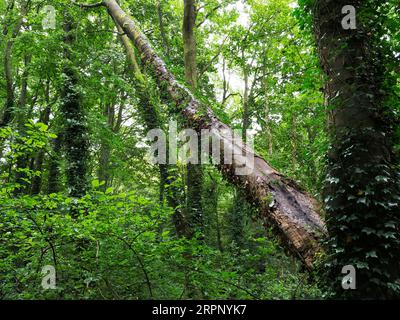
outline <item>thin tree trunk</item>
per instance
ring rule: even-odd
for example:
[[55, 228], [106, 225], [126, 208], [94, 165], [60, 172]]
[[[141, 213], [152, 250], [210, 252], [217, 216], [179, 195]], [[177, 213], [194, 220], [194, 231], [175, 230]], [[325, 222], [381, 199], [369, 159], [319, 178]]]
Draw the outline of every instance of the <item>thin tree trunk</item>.
[[263, 45], [263, 65], [262, 69], [263, 85], [264, 100], [265, 108], [265, 125], [264, 130], [266, 134], [266, 138], [268, 150], [268, 154], [271, 158], [273, 154], [273, 138], [271, 126], [270, 113], [269, 99], [268, 92], [267, 67], [267, 51], [268, 51], [265, 47], [265, 42]]
[[[185, 79], [190, 88], [194, 90], [197, 88], [198, 76], [196, 57], [196, 53], [197, 49], [195, 33], [196, 19], [196, 0], [184, 0], [183, 36], [184, 52]], [[187, 164], [187, 171], [186, 183], [187, 187], [187, 213], [190, 226], [192, 229], [191, 233], [199, 232], [203, 233], [203, 219], [204, 221], [202, 199], [203, 191], [203, 171], [200, 165], [196, 164]], [[201, 146], [201, 141], [199, 141], [199, 149]]]
[[[101, 142], [99, 160], [98, 177], [99, 181], [104, 182], [101, 189], [105, 192], [110, 185], [111, 178], [110, 171], [111, 149], [110, 142], [106, 140]], [[106, 103], [103, 110], [103, 115], [106, 120], [107, 118], [107, 126], [109, 130], [113, 131], [114, 127], [115, 117], [115, 107], [111, 103]]]
[[184, 7], [183, 30], [184, 54], [185, 76], [186, 81], [192, 89], [197, 89], [197, 70], [196, 53], [197, 49], [195, 33], [194, 31], [196, 23], [196, 0], [184, 0]]
[[52, 155], [49, 161], [48, 175], [47, 188], [47, 193], [49, 194], [56, 193], [60, 191], [60, 173], [61, 151], [63, 142], [63, 138], [61, 132], [59, 133], [52, 143]]
[[[42, 182], [43, 172], [42, 172], [45, 155], [45, 151], [41, 149], [38, 153], [35, 158], [34, 166], [35, 170], [40, 172], [40, 176], [35, 176], [32, 180], [31, 194], [35, 195], [40, 193], [41, 189]], [[47, 126], [49, 123], [51, 111], [50, 96], [50, 79], [48, 79], [46, 83], [45, 94], [46, 106], [44, 110], [42, 110], [39, 121]]]
[[170, 53], [169, 43], [168, 43], [165, 31], [162, 6], [161, 0], [157, 0], [157, 10], [159, 23], [159, 27], [162, 41], [165, 53], [166, 56], [168, 57]]
[[272, 157], [273, 153], [273, 138], [271, 130], [270, 110], [268, 100], [268, 98], [265, 94], [265, 124], [264, 130], [266, 134], [266, 138], [268, 150], [268, 153], [269, 157]]
[[[6, 45], [4, 63], [4, 69], [6, 84], [6, 91], [7, 95], [2, 117], [0, 123], [0, 128], [7, 126], [11, 122], [13, 115], [13, 111], [15, 104], [14, 80], [13, 75], [13, 69], [12, 56], [15, 39], [16, 39], [22, 29], [24, 16], [26, 15], [28, 3], [24, 1], [21, 6], [21, 12], [19, 16], [12, 32], [11, 37], [7, 42]], [[8, 32], [7, 27], [4, 30], [4, 35], [6, 36]]]
[[242, 48], [241, 54], [242, 58], [243, 68], [244, 84], [243, 105], [242, 129], [243, 130], [242, 137], [243, 141], [246, 142], [246, 130], [250, 127], [250, 123], [249, 114], [250, 112], [249, 107], [250, 109], [249, 102], [249, 77], [248, 70], [245, 59], [244, 48]]
[[[26, 132], [25, 124], [28, 113], [26, 109], [28, 94], [28, 80], [29, 74], [28, 69], [31, 59], [31, 55], [29, 54], [24, 57], [24, 70], [21, 77], [21, 86], [20, 95], [18, 103], [18, 108], [13, 112], [16, 119], [17, 125], [17, 129], [20, 136], [25, 136]], [[16, 164], [16, 168], [15, 181], [20, 187], [14, 191], [17, 194], [19, 194], [28, 192], [27, 176], [24, 170], [28, 168], [28, 164], [32, 155], [30, 154], [21, 154], [18, 158]]]

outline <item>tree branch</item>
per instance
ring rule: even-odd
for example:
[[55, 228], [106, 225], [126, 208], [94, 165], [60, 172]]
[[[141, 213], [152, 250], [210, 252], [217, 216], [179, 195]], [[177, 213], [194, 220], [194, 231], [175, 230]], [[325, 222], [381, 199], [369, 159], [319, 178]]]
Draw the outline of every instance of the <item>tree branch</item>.
[[203, 20], [196, 25], [196, 28], [199, 28], [208, 18], [210, 16], [216, 11], [223, 6], [221, 5], [217, 5], [217, 6], [213, 8], [205, 15]]
[[72, 3], [73, 4], [80, 7], [80, 8], [87, 9], [97, 8], [103, 6], [104, 6], [104, 5], [103, 1], [97, 2], [99, 3], [90, 4], [86, 4], [78, 3], [74, 1], [71, 1]]
[[229, 36], [226, 36], [221, 45], [220, 46], [218, 51], [205, 67], [199, 72], [199, 74], [198, 78], [201, 79], [204, 74], [212, 65], [215, 61], [220, 55], [223, 49], [223, 46], [226, 40]]

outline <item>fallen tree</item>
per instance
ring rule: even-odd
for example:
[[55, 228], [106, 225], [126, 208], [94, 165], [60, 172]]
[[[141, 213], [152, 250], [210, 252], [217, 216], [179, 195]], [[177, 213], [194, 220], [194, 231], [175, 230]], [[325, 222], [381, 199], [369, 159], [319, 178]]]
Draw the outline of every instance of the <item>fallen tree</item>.
[[[121, 8], [115, 0], [105, 0], [95, 4], [78, 4], [83, 8], [106, 7], [111, 17], [118, 23], [125, 33], [132, 41], [140, 54], [143, 62], [153, 68], [160, 88], [167, 91], [179, 110], [193, 128], [199, 132], [203, 129], [207, 129], [213, 132], [220, 138], [222, 158], [218, 167], [226, 178], [239, 188], [245, 191], [249, 202], [257, 207], [266, 227], [272, 226], [282, 245], [302, 261], [308, 269], [312, 268], [316, 254], [323, 250], [320, 240], [326, 233], [326, 227], [319, 214], [319, 206], [316, 200], [298, 186], [295, 182], [279, 173], [242, 141], [233, 135], [231, 129], [216, 117], [210, 107], [206, 106], [197, 99], [188, 88], [180, 84], [151, 46], [134, 21]], [[237, 154], [242, 151], [249, 158], [254, 158], [254, 168], [248, 168], [249, 175], [237, 175], [236, 172], [243, 171], [243, 165], [247, 165], [253, 161], [243, 162], [234, 158], [231, 164], [223, 159], [225, 154]]]

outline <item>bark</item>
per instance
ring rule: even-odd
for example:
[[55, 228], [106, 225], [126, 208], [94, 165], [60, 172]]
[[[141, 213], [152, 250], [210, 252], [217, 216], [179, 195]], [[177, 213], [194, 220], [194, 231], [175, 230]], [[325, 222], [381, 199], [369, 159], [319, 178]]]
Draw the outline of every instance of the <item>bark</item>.
[[223, 57], [222, 70], [223, 79], [222, 80], [223, 88], [223, 92], [221, 102], [221, 106], [224, 107], [227, 101], [228, 97], [228, 82], [226, 78], [226, 62], [225, 57]]
[[[368, 298], [399, 298], [400, 291], [391, 284], [399, 282], [400, 266], [398, 259], [400, 252], [400, 243], [398, 237], [400, 226], [399, 222], [400, 192], [398, 183], [399, 179], [399, 160], [393, 151], [395, 118], [384, 104], [390, 89], [384, 83], [390, 76], [385, 58], [391, 56], [394, 52], [385, 52], [384, 46], [377, 36], [381, 30], [384, 14], [377, 10], [378, 4], [368, 1], [320, 0], [315, 3], [314, 16], [315, 35], [318, 43], [319, 54], [322, 67], [328, 79], [325, 90], [330, 110], [330, 129], [332, 145], [328, 157], [328, 175], [326, 189], [326, 210], [332, 260], [329, 280], [329, 284], [339, 297]], [[337, 279], [343, 266], [350, 264], [356, 266], [363, 265], [363, 268], [357, 268], [357, 290], [342, 290], [340, 283]], [[343, 18], [342, 9], [346, 5], [352, 5], [356, 8], [357, 28], [345, 30], [341, 24]]]
[[61, 111], [64, 118], [63, 129], [63, 140], [67, 164], [66, 171], [67, 182], [69, 194], [74, 197], [80, 197], [84, 195], [88, 188], [87, 174], [88, 170], [87, 163], [89, 154], [88, 149], [89, 145], [87, 135], [86, 120], [80, 94], [78, 91], [78, 74], [73, 64], [74, 59], [72, 55], [71, 48], [75, 42], [75, 27], [73, 19], [69, 14], [66, 14], [64, 24], [65, 39], [64, 37], [65, 49], [64, 53], [65, 59], [65, 64], [63, 69], [64, 77], [64, 81], [62, 93], [62, 102]]
[[[231, 209], [230, 207], [229, 214], [227, 218], [229, 225], [228, 233], [230, 242], [233, 242], [238, 248], [243, 249], [246, 243], [245, 231], [246, 217], [249, 210], [248, 205], [245, 201], [246, 197], [241, 190], [235, 190]], [[240, 251], [236, 253], [240, 255]]]
[[[196, 0], [184, 0], [184, 13], [182, 33], [183, 33], [184, 55], [185, 79], [190, 88], [194, 90], [197, 89], [198, 77], [196, 54], [197, 47], [196, 44], [195, 30], [196, 22]], [[200, 165], [188, 164], [187, 169], [186, 186], [187, 184], [187, 202], [186, 204], [189, 223], [192, 230], [191, 233], [193, 234], [197, 231], [204, 233], [202, 196], [203, 192], [203, 172]], [[199, 149], [201, 146], [201, 142], [199, 138]]]
[[[35, 176], [32, 180], [31, 194], [35, 195], [40, 193], [41, 189], [43, 172], [42, 172], [45, 155], [45, 150], [42, 150], [35, 156], [34, 165], [35, 170], [41, 172], [39, 176]], [[46, 105], [45, 109], [41, 112], [39, 120], [42, 123], [48, 125], [49, 123], [51, 111], [50, 94], [50, 79], [48, 79], [46, 83], [45, 92], [45, 97]]]
[[[39, 194], [41, 190], [43, 173], [42, 171], [43, 169], [43, 165], [45, 157], [45, 151], [40, 151], [36, 156], [34, 161], [34, 165], [35, 171], [41, 172], [39, 176], [35, 176], [32, 180], [31, 194], [35, 195]], [[49, 114], [50, 116], [50, 112], [49, 108], [46, 108], [44, 112], [45, 113], [44, 117], [47, 118], [47, 122], [46, 120], [40, 121], [43, 123], [47, 125], [48, 125], [49, 120], [48, 119]]]
[[48, 175], [47, 188], [47, 194], [58, 193], [60, 190], [60, 171], [61, 153], [63, 138], [61, 132], [59, 133], [52, 143], [52, 155], [49, 161]]
[[[104, 184], [101, 189], [105, 192], [110, 185], [111, 179], [110, 170], [111, 148], [110, 142], [106, 139], [101, 142], [99, 161], [98, 177], [99, 181], [104, 182]], [[113, 131], [115, 119], [115, 108], [112, 104], [106, 103], [103, 109], [103, 115], [106, 120], [107, 118], [107, 126], [109, 130]]]
[[[0, 128], [7, 126], [11, 122], [14, 110], [15, 104], [15, 99], [13, 69], [12, 56], [14, 44], [15, 40], [19, 34], [22, 28], [23, 24], [23, 19], [27, 12], [27, 2], [23, 2], [21, 8], [21, 12], [14, 27], [10, 38], [7, 42], [6, 45], [4, 63], [4, 68], [6, 84], [6, 91], [7, 95], [2, 117], [0, 123]], [[9, 29], [5, 28], [4, 31], [4, 35], [7, 35]]]
[[246, 63], [244, 51], [246, 49], [242, 48], [241, 52], [243, 67], [244, 84], [243, 105], [242, 130], [243, 129], [242, 139], [246, 142], [245, 137], [246, 139], [246, 131], [249, 127], [250, 125], [250, 121], [249, 116], [250, 118], [249, 93], [249, 79], [248, 68]]
[[266, 135], [266, 139], [268, 148], [268, 153], [269, 157], [272, 157], [273, 153], [273, 139], [271, 125], [270, 114], [270, 110], [269, 106], [268, 97], [266, 94], [264, 98], [265, 100], [265, 124], [264, 128], [263, 128]]
[[158, 56], [134, 22], [119, 6], [115, 0], [104, 0], [103, 4], [107, 7], [109, 13], [134, 43], [143, 58], [144, 63], [152, 66], [161, 88], [166, 90], [181, 112], [195, 129], [212, 129], [220, 135], [222, 154], [224, 149], [230, 150], [237, 155], [239, 149], [245, 151], [249, 158], [254, 155], [254, 168], [249, 175], [242, 176], [236, 175], [236, 170], [243, 166], [243, 162], [234, 160], [232, 164], [228, 164], [223, 161], [219, 168], [230, 181], [244, 191], [250, 202], [259, 208], [260, 217], [273, 227], [285, 246], [296, 256], [300, 258], [308, 268], [312, 268], [316, 253], [322, 250], [320, 239], [326, 232], [325, 225], [319, 214], [319, 207], [316, 201], [308, 194], [302, 190], [291, 180], [285, 177], [274, 169], [263, 159], [257, 155], [239, 139], [232, 140], [232, 135], [226, 133], [232, 130], [216, 117], [210, 107], [201, 104], [186, 87], [178, 83], [173, 75], [167, 68], [165, 64]]
[[161, 0], [157, 0], [157, 9], [159, 25], [161, 37], [166, 57], [168, 57], [170, 53], [170, 50], [168, 42], [165, 31], [162, 6]]
[[[209, 182], [205, 189], [205, 196], [207, 200], [204, 205], [207, 207], [207, 212], [210, 212], [212, 214], [207, 215], [207, 228], [208, 234], [205, 238], [213, 245], [216, 245], [220, 252], [224, 250], [222, 241], [220, 219], [218, 207], [219, 199], [219, 184], [217, 180], [213, 176], [209, 171]], [[214, 238], [214, 230], [215, 232], [215, 242], [211, 241], [210, 239]]]
[[197, 47], [196, 44], [196, 40], [194, 31], [196, 20], [196, 11], [195, 0], [184, 0], [184, 7], [183, 30], [184, 54], [185, 76], [186, 81], [192, 89], [197, 89], [197, 74], [196, 51]]

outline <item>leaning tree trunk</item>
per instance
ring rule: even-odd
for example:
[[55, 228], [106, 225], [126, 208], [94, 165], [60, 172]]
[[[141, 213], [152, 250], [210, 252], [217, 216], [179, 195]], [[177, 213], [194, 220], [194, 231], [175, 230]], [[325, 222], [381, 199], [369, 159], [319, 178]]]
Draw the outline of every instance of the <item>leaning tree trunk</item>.
[[[383, 44], [378, 35], [385, 15], [377, 11], [379, 4], [368, 1], [331, 0], [317, 0], [314, 15], [315, 30], [322, 67], [328, 78], [326, 90], [330, 107], [330, 126], [332, 146], [328, 156], [329, 161], [325, 203], [328, 220], [327, 224], [330, 236], [331, 266], [327, 279], [338, 297], [374, 298], [391, 298], [400, 296], [400, 266], [399, 261], [400, 251], [399, 224], [400, 201], [398, 166], [399, 162], [393, 151], [393, 139], [394, 117], [385, 105], [386, 96], [390, 91], [383, 81], [391, 74], [385, 68], [384, 56], [391, 57], [393, 52], [383, 53]], [[341, 269], [346, 265], [353, 265], [356, 269], [356, 290], [343, 290], [341, 283]], [[348, 5], [353, 5], [356, 15], [346, 17], [341, 10]], [[345, 19], [355, 19], [355, 29], [347, 29], [350, 21]]]
[[[102, 5], [106, 6], [109, 13], [135, 44], [145, 63], [153, 67], [160, 87], [168, 92], [183, 116], [191, 123], [192, 127], [198, 130], [205, 129], [213, 130], [219, 137], [221, 141], [221, 154], [228, 154], [237, 154], [241, 151], [245, 151], [248, 158], [254, 157], [254, 168], [250, 168], [247, 164], [243, 165], [243, 161], [236, 159], [230, 164], [223, 159], [218, 167], [228, 179], [246, 193], [250, 202], [259, 208], [260, 217], [266, 220], [266, 225], [273, 226], [282, 243], [311, 270], [316, 254], [322, 250], [320, 239], [326, 232], [325, 224], [318, 213], [319, 207], [316, 201], [308, 194], [300, 189], [295, 183], [278, 172], [239, 139], [232, 139], [232, 130], [215, 116], [210, 107], [204, 105], [198, 100], [193, 95], [187, 88], [179, 83], [150, 45], [133, 20], [123, 11], [115, 0], [104, 0], [101, 4], [89, 5], [85, 7], [98, 7]], [[237, 170], [244, 169], [251, 171], [248, 175], [236, 175]]]

